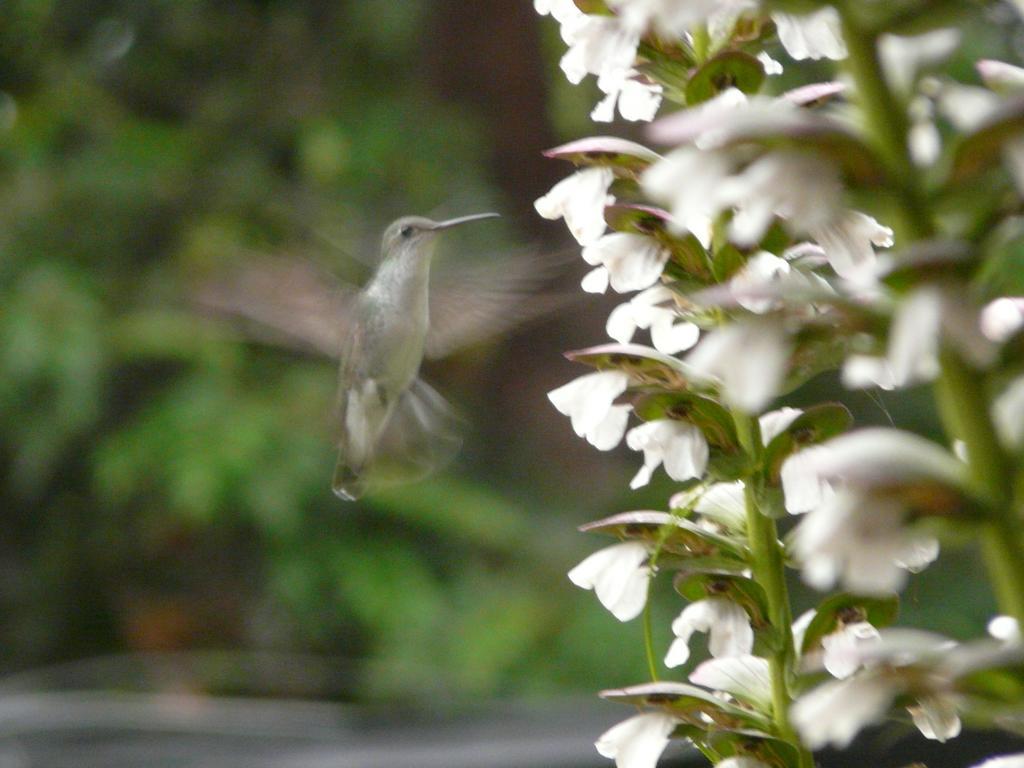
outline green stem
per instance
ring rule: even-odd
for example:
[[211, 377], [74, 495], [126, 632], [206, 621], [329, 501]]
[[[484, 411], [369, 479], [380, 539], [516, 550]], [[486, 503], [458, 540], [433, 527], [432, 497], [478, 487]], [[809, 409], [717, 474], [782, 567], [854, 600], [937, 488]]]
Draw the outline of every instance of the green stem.
[[[659, 678], [657, 667], [657, 657], [655, 656], [652, 624], [650, 591], [644, 607], [642, 619], [646, 661], [652, 682], [657, 682]], [[671, 526], [664, 526], [660, 532], [650, 557], [648, 565], [652, 573], [651, 582], [657, 572], [657, 563], [665, 541], [671, 533]]]
[[887, 83], [877, 52], [877, 39], [875, 35], [860, 27], [847, 8], [841, 5], [842, 32], [848, 53], [845, 64], [855, 83], [858, 102], [864, 117], [869, 138], [885, 164], [888, 178], [886, 183], [896, 194], [898, 211], [903, 229], [910, 239], [926, 239], [934, 235], [935, 229], [926, 198], [908, 148], [908, 123], [905, 109]]
[[695, 60], [698, 65], [702, 64], [707, 60], [710, 51], [711, 39], [709, 31], [705, 25], [697, 24], [692, 31], [692, 46]]
[[1015, 508], [1013, 470], [1010, 461], [1001, 446], [989, 413], [988, 399], [977, 374], [953, 351], [946, 349], [940, 354], [941, 372], [936, 385], [936, 397], [944, 425], [951, 437], [962, 439], [966, 447], [971, 478], [977, 492], [989, 503], [989, 517], [984, 526], [981, 542], [986, 567], [1001, 611], [1013, 616], [1024, 626], [1024, 525]]
[[652, 625], [651, 614], [651, 602], [649, 598], [644, 607], [642, 618], [646, 660], [648, 666], [650, 677], [652, 682], [657, 682], [659, 678], [657, 670], [657, 665], [654, 650]]
[[[744, 483], [744, 494], [748, 539], [753, 561], [751, 565], [755, 580], [765, 590], [768, 606], [768, 617], [775, 642], [768, 657], [771, 686], [773, 722], [780, 736], [800, 749], [800, 766], [813, 766], [813, 757], [803, 748], [789, 720], [788, 713], [792, 701], [789, 686], [796, 658], [791, 628], [792, 615], [785, 577], [784, 548], [779, 539], [775, 519], [761, 513], [757, 500], [756, 477], [748, 477]], [[754, 467], [760, 467], [763, 449], [758, 421], [754, 417], [735, 411], [733, 415], [739, 441]]]

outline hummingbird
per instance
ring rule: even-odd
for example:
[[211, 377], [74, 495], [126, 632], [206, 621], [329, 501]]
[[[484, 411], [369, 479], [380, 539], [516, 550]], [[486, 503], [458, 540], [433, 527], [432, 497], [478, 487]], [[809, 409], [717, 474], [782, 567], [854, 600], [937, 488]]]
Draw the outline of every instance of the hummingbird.
[[376, 272], [361, 290], [339, 283], [305, 261], [255, 259], [239, 275], [200, 286], [196, 298], [201, 308], [246, 323], [249, 334], [260, 340], [324, 354], [339, 361], [339, 383], [332, 416], [338, 454], [331, 488], [340, 499], [353, 502], [375, 487], [421, 479], [443, 467], [461, 447], [460, 421], [447, 401], [419, 376], [423, 358], [440, 358], [563, 304], [563, 296], [536, 293], [539, 286], [551, 279], [553, 263], [534, 256], [461, 267], [431, 279], [431, 261], [439, 234], [455, 226], [497, 217], [497, 213], [482, 213], [440, 221], [418, 216], [401, 217], [385, 228]]

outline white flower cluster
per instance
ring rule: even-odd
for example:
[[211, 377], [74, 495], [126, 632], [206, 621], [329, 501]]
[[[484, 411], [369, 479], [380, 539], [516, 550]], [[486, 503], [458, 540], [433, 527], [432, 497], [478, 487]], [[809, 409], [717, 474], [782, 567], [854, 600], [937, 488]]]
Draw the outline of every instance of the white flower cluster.
[[[841, 578], [854, 592], [887, 594], [902, 585], [904, 569], [921, 568], [938, 554], [935, 541], [902, 528], [900, 519], [887, 525], [885, 516], [894, 513], [884, 501], [863, 497], [845, 518], [834, 515], [835, 500], [898, 477], [915, 476], [954, 482], [962, 472], [957, 460], [929, 444], [893, 430], [880, 434], [865, 430], [792, 455], [782, 469], [787, 498], [799, 499], [795, 513], [812, 511], [794, 533], [794, 549], [819, 587]], [[794, 719], [809, 746], [845, 745], [861, 728], [882, 716], [904, 684], [877, 671], [863, 672], [882, 663], [867, 660], [882, 636], [870, 623], [860, 620], [840, 624], [818, 641], [819, 650], [805, 659], [803, 664], [822, 667], [838, 680], [813, 691], [794, 708]], [[670, 626], [674, 636], [663, 661], [668, 668], [680, 667], [690, 659], [690, 639], [695, 632], [708, 633], [711, 659], [698, 665], [688, 677], [693, 684], [733, 697], [770, 715], [771, 699], [767, 660], [752, 655], [755, 634], [748, 609], [726, 596], [712, 596], [689, 603]], [[651, 545], [628, 540], [597, 551], [570, 572], [570, 579], [579, 586], [594, 590], [602, 605], [623, 622], [637, 617], [645, 608], [651, 576]], [[668, 506], [692, 512], [698, 529], [741, 541], [745, 531], [744, 485], [741, 481], [710, 484], [677, 494]], [[597, 745], [602, 754], [617, 758], [619, 766], [653, 765], [679, 721], [661, 713], [645, 713], [619, 724], [601, 737]], [[923, 695], [909, 710], [922, 732], [930, 738], [949, 739], [960, 730], [954, 703], [937, 694]], [[765, 444], [784, 433], [804, 412], [787, 408], [765, 414], [758, 420]], [[808, 612], [793, 625], [794, 643], [798, 649], [814, 613]], [[816, 541], [821, 548], [807, 558], [803, 549]], [[838, 477], [847, 477], [850, 487], [834, 488]], [[848, 706], [847, 697], [855, 695], [858, 706]]]
[[[601, 137], [573, 142], [548, 152], [580, 167], [534, 203], [541, 217], [564, 220], [590, 268], [581, 283], [586, 292], [631, 294], [609, 314], [605, 330], [614, 343], [569, 354], [597, 369], [548, 393], [578, 435], [603, 452], [624, 444], [644, 457], [629, 487], [645, 487], [659, 469], [686, 488], [669, 501], [670, 512], [630, 512], [583, 527], [623, 539], [583, 559], [568, 575], [623, 623], [642, 615], [657, 570], [679, 567], [676, 589], [690, 600], [674, 620], [662, 661], [670, 669], [690, 663], [692, 636], [706, 633], [709, 658], [688, 672], [688, 683], [650, 684], [607, 694], [652, 707], [605, 732], [596, 748], [622, 768], [652, 768], [679, 727], [717, 722], [708, 712], [685, 716], [660, 703], [676, 695], [724, 710], [753, 733], [772, 729], [774, 661], [757, 653], [786, 653], [790, 671], [832, 677], [798, 699], [788, 714], [807, 749], [844, 745], [899, 704], [926, 737], [943, 741], [958, 735], [964, 700], [957, 683], [970, 673], [1021, 659], [1020, 633], [1013, 619], [994, 621], [988, 642], [959, 644], [927, 633], [880, 629], [869, 608], [890, 599], [939, 555], [939, 541], [923, 521], [983, 505], [968, 467], [970, 456], [896, 429], [847, 430], [822, 410], [786, 408], [765, 412], [777, 397], [823, 369], [838, 369], [846, 387], [893, 389], [933, 381], [950, 351], [978, 371], [989, 371], [1024, 327], [1024, 299], [1002, 298], [982, 306], [954, 280], [937, 279], [966, 259], [962, 254], [925, 252], [922, 262], [878, 252], [894, 245], [894, 230], [849, 205], [849, 178], [867, 172], [848, 156], [872, 152], [853, 128], [849, 107], [810, 109], [842, 92], [847, 84], [826, 82], [770, 98], [729, 88], [704, 96], [648, 127], [647, 136], [670, 149], [663, 156], [625, 140]], [[745, 14], [772, 21], [779, 41], [793, 60], [846, 57], [837, 11], [826, 5], [805, 16], [765, 11], [756, 0], [606, 0], [604, 15], [585, 14], [572, 0], [535, 0], [536, 10], [554, 17], [569, 48], [560, 65], [573, 84], [593, 74], [605, 97], [591, 116], [650, 121], [674, 89], [660, 85], [645, 42], [681, 39], [684, 53], [728, 40]], [[910, 106], [908, 166], [933, 163], [942, 141], [935, 116], [978, 127], [996, 113], [991, 91], [920, 87], [921, 75], [955, 49], [959, 35], [943, 29], [913, 38], [883, 37], [878, 47], [886, 81]], [[810, 611], [789, 627], [789, 610], [770, 615], [752, 537], [761, 515], [775, 515], [790, 529], [780, 540], [771, 522], [769, 544], [817, 590], [840, 588], [859, 601], [846, 612]], [[1002, 449], [1015, 455], [1024, 448], [1024, 376], [999, 376], [990, 415]], [[991, 88], [1024, 93], [1024, 70], [991, 61], [978, 69]], [[1010, 140], [1002, 151], [1018, 184], [1024, 189], [1023, 138]], [[762, 768], [761, 756], [733, 755], [716, 763], [727, 768]], [[1021, 756], [1006, 756], [984, 765], [1016, 765]], [[761, 56], [761, 77], [775, 66]]]
[[[587, 15], [571, 0], [534, 0], [535, 10], [542, 15], [550, 15], [560, 24], [561, 37], [569, 48], [559, 63], [566, 77], [572, 84], [579, 84], [588, 74], [596, 76], [598, 86], [605, 96], [590, 115], [597, 122], [613, 121], [616, 105], [622, 118], [632, 121], [650, 121], [662, 102], [662, 86], [640, 73], [635, 66], [641, 38], [649, 31], [676, 38], [686, 36], [702, 25], [720, 36], [730, 32], [737, 19], [746, 11], [757, 8], [756, 0], [611, 0], [608, 4], [616, 15]], [[782, 13], [772, 13], [783, 45], [793, 59], [845, 58], [846, 52], [839, 31], [839, 21], [834, 9], [826, 7], [812, 14], [801, 16]]]

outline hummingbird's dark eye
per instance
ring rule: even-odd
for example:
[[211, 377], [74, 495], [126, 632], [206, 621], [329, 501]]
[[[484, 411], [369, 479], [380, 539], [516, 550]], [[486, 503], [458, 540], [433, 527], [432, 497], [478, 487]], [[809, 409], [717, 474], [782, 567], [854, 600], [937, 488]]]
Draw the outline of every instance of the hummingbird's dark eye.
[[408, 239], [413, 235], [414, 229], [411, 225], [404, 225], [400, 230], [400, 235], [404, 238]]

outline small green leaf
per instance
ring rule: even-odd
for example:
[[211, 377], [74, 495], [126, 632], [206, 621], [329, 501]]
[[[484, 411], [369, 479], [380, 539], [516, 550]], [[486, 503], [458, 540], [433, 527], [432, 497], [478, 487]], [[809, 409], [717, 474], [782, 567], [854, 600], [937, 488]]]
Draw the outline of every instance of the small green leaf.
[[685, 90], [687, 104], [694, 105], [704, 102], [731, 88], [735, 88], [746, 94], [753, 94], [759, 91], [765, 80], [764, 66], [758, 59], [741, 51], [732, 50], [722, 52], [705, 62], [690, 78]]
[[789, 768], [800, 764], [798, 749], [793, 744], [757, 731], [737, 729], [709, 732], [703, 743], [721, 758], [734, 757], [750, 757], [775, 768]]
[[708, 730], [714, 727], [727, 729], [752, 728], [760, 732], [767, 732], [771, 726], [769, 720], [760, 713], [723, 701], [707, 690], [689, 684], [669, 682], [656, 682], [603, 691], [599, 694], [602, 698], [634, 705], [660, 708], [689, 724]]
[[715, 252], [712, 262], [712, 270], [715, 280], [719, 283], [725, 283], [746, 265], [746, 257], [733, 244], [726, 244]]
[[677, 577], [674, 586], [677, 592], [691, 602], [714, 597], [724, 597], [742, 607], [750, 618], [752, 626], [756, 629], [762, 629], [769, 626], [767, 597], [762, 587], [750, 578], [737, 575], [702, 573], [684, 573]]
[[1002, 222], [984, 245], [984, 254], [976, 279], [986, 299], [992, 299], [1003, 296], [1024, 296], [1024, 217], [1014, 216]]
[[665, 418], [686, 420], [698, 427], [711, 448], [707, 471], [711, 480], [733, 480], [742, 477], [750, 465], [740, 446], [735, 430], [735, 425], [728, 411], [716, 401], [693, 392], [681, 391], [642, 393], [634, 402], [634, 413], [640, 418], [647, 421]]
[[894, 253], [888, 254], [879, 263], [879, 276], [884, 283], [899, 293], [904, 293], [922, 284], [948, 278], [960, 281], [969, 279], [977, 264], [976, 252], [969, 243], [958, 240], [934, 240], [915, 243]]
[[591, 366], [599, 370], [617, 370], [625, 372], [630, 376], [633, 384], [651, 386], [675, 390], [685, 388], [691, 379], [685, 364], [677, 359], [645, 346], [633, 344], [608, 344], [566, 352], [565, 357], [569, 360]]
[[[810, 109], [781, 109], [769, 119], [730, 120], [722, 116], [715, 125], [715, 147], [727, 148], [748, 145], [757, 145], [767, 149], [793, 149], [804, 152], [813, 152], [837, 166], [851, 186], [865, 188], [877, 188], [890, 183], [884, 164], [876, 153], [857, 133], [838, 122]], [[708, 116], [700, 110], [687, 110], [662, 118], [651, 124], [648, 134], [655, 142], [673, 146], [690, 142], [707, 133], [711, 127]]]
[[659, 155], [641, 144], [616, 137], [604, 136], [583, 138], [542, 152], [546, 157], [570, 161], [576, 165], [610, 167], [616, 174], [629, 178], [633, 178], [650, 165], [660, 159]]
[[990, 168], [1002, 164], [1002, 152], [1006, 143], [1024, 133], [1024, 95], [1018, 95], [1009, 99], [989, 116], [979, 128], [962, 139], [954, 153], [952, 167], [948, 177], [946, 186], [952, 188], [959, 187]]
[[629, 540], [639, 540], [660, 545], [661, 550], [685, 558], [721, 557], [734, 562], [745, 563], [742, 542], [707, 530], [688, 520], [663, 512], [647, 510], [637, 510], [618, 514], [580, 526], [579, 530], [586, 532], [598, 532]]
[[821, 638], [835, 631], [841, 626], [859, 621], [867, 621], [875, 627], [880, 628], [890, 625], [896, 620], [899, 608], [899, 600], [895, 595], [883, 597], [867, 597], [844, 593], [840, 593], [829, 597], [821, 603], [806, 630], [801, 647], [801, 654], [806, 653], [820, 645]]
[[710, 446], [729, 453], [737, 453], [740, 449], [734, 422], [729, 412], [715, 400], [690, 392], [663, 392], [659, 393], [643, 395], [634, 402], [634, 413], [644, 421], [668, 418], [685, 420], [699, 427]]
[[792, 454], [810, 445], [820, 443], [849, 429], [853, 422], [852, 413], [841, 403], [825, 403], [809, 407], [783, 431], [772, 439], [766, 448], [764, 457], [766, 478], [773, 484], [778, 484], [782, 463]]
[[606, 222], [613, 230], [651, 236], [671, 252], [672, 257], [666, 270], [670, 277], [680, 280], [696, 280], [695, 288], [711, 282], [712, 274], [708, 254], [699, 241], [692, 233], [684, 232], [681, 225], [673, 226], [672, 214], [656, 207], [633, 204], [614, 204], [606, 207], [604, 213]]

